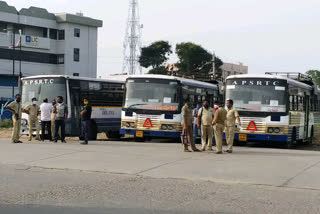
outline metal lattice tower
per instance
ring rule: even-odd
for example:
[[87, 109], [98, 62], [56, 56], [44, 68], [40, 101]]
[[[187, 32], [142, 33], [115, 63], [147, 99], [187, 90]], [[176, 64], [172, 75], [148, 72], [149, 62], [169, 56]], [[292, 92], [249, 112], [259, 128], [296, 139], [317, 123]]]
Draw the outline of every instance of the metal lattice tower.
[[125, 37], [124, 42], [123, 49], [123, 53], [124, 57], [123, 62], [122, 73], [133, 74], [142, 73], [142, 69], [138, 61], [141, 53], [141, 33], [142, 25], [140, 25], [140, 18], [139, 11], [138, 0], [130, 0], [130, 5]]

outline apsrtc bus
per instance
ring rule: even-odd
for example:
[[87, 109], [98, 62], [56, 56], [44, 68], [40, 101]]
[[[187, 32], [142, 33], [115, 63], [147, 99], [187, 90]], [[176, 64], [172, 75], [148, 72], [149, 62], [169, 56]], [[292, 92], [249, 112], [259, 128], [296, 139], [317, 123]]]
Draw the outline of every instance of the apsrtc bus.
[[241, 75], [229, 76], [226, 80], [226, 100], [231, 99], [234, 101], [234, 106], [239, 112], [241, 119], [242, 127], [235, 127], [237, 131], [235, 135], [235, 140], [243, 143], [248, 142], [257, 142], [261, 141], [268, 142], [283, 142], [289, 147], [293, 147], [298, 141], [311, 141], [314, 136], [319, 134], [320, 115], [317, 111], [319, 110], [319, 103], [320, 97], [318, 93], [317, 87], [313, 84], [311, 79], [301, 74], [292, 74], [275, 73], [277, 74], [255, 75]]
[[121, 116], [122, 120], [120, 133], [123, 134], [133, 135], [140, 140], [146, 137], [156, 137], [179, 138], [182, 130], [181, 121], [182, 121], [181, 110], [184, 104], [184, 100], [189, 97], [194, 104], [199, 101], [209, 100], [211, 105], [219, 98], [219, 88], [217, 84], [213, 84], [187, 79], [172, 76], [156, 75], [141, 75], [128, 77], [125, 84], [125, 99]]
[[[37, 98], [40, 105], [46, 97], [50, 102], [58, 96], [62, 96], [64, 98], [64, 102], [67, 104], [69, 113], [66, 125], [66, 136], [82, 136], [80, 113], [84, 98], [89, 98], [93, 109], [92, 114], [90, 137], [90, 139], [96, 139], [97, 133], [105, 132], [108, 137], [120, 137], [119, 133], [121, 121], [121, 109], [123, 100], [125, 76], [113, 76], [106, 79], [98, 79], [61, 75], [43, 75], [39, 76], [33, 76], [22, 78], [22, 106], [25, 107], [30, 104], [33, 97]], [[22, 117], [22, 134], [28, 134], [28, 128], [30, 128], [27, 120], [28, 116], [24, 113]]]

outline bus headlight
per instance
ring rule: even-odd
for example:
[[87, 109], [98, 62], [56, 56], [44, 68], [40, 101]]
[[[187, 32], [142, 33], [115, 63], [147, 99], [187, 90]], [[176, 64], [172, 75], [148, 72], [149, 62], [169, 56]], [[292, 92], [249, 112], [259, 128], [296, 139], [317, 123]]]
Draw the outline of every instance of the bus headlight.
[[162, 125], [161, 126], [162, 131], [163, 130], [167, 130], [168, 128], [168, 126], [164, 124]]
[[275, 129], [274, 127], [274, 133], [280, 133], [281, 129], [280, 131], [280, 128], [276, 127]]
[[274, 128], [270, 127], [268, 129], [268, 133], [273, 133], [274, 132]]
[[169, 130], [173, 130], [174, 129], [173, 125], [167, 125], [168, 129]]

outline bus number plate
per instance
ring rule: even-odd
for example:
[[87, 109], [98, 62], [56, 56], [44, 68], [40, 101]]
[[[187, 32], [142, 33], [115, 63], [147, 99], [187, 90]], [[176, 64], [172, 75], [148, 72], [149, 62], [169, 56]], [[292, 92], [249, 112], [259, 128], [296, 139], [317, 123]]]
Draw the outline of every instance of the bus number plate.
[[143, 131], [136, 131], [136, 137], [143, 137]]
[[239, 141], [247, 141], [247, 135], [245, 134], [239, 134]]

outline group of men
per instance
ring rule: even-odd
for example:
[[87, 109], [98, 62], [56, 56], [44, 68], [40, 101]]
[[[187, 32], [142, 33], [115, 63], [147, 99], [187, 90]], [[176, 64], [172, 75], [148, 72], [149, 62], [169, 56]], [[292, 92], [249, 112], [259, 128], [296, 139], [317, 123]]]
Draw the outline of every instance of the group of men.
[[[21, 95], [17, 94], [14, 101], [10, 103], [7, 107], [12, 113], [13, 128], [12, 137], [12, 143], [23, 143], [20, 140], [20, 132], [21, 126], [22, 112], [28, 114], [29, 138], [27, 139], [31, 142], [33, 134], [33, 127], [35, 124], [36, 132], [36, 140], [43, 141], [46, 139], [45, 134], [48, 133], [47, 138], [57, 144], [59, 137], [62, 143], [66, 143], [65, 138], [65, 125], [67, 121], [68, 115], [68, 109], [67, 105], [63, 101], [63, 97], [58, 95], [57, 100], [52, 100], [52, 103], [48, 103], [48, 99], [46, 98], [44, 99], [42, 104], [39, 106], [36, 98], [32, 98], [32, 103], [23, 108], [21, 104]], [[84, 142], [81, 142], [81, 144], [88, 144], [91, 115], [92, 110], [89, 104], [89, 100], [85, 98], [83, 108], [80, 113], [82, 120], [83, 129], [84, 133]], [[40, 114], [41, 126], [41, 139], [40, 136], [40, 126], [38, 117]]]
[[[233, 108], [233, 100], [227, 100], [226, 109], [224, 108], [222, 103], [215, 102], [214, 109], [210, 107], [209, 103], [206, 99], [201, 107], [201, 103], [198, 103], [194, 110], [191, 102], [189, 98], [187, 98], [184, 107], [182, 108], [183, 122], [183, 135], [187, 137], [188, 140], [183, 142], [184, 150], [186, 152], [191, 152], [188, 147], [190, 141], [191, 148], [194, 152], [205, 151], [206, 149], [213, 152], [213, 133], [215, 137], [216, 147], [216, 154], [222, 154], [223, 133], [225, 130], [226, 136], [226, 140], [228, 147], [225, 152], [232, 153], [233, 149], [234, 134], [236, 125], [235, 122], [237, 120], [240, 127], [241, 125], [240, 116], [235, 108]], [[198, 134], [198, 129], [202, 130], [201, 131], [202, 146], [201, 150], [197, 149], [195, 145], [196, 138]]]

